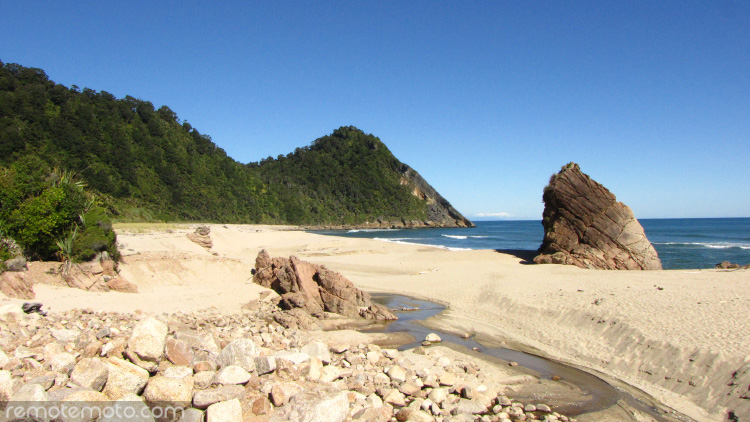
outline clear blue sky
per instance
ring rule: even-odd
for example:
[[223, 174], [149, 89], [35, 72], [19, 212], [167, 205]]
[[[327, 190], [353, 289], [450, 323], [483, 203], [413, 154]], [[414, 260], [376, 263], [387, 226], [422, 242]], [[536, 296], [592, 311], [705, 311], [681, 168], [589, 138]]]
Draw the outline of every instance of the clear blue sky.
[[520, 219], [541, 219], [541, 195], [550, 175], [570, 160], [612, 191], [640, 217], [750, 217], [750, 2], [744, 1], [522, 1], [370, 1], [325, 2], [255, 1], [215, 2], [173, 1], [0, 1], [0, 61], [44, 69], [53, 81], [149, 100], [157, 107], [165, 104], [242, 163], [290, 152], [343, 125], [354, 125], [381, 138], [400, 160], [415, 168], [464, 214], [475, 219], [481, 214], [509, 215]]

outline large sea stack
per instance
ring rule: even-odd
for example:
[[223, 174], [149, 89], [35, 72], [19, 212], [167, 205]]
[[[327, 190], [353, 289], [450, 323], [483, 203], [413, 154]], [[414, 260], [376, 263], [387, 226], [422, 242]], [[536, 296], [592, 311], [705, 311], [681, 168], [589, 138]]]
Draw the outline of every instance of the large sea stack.
[[646, 236], [642, 227], [629, 207], [617, 201], [614, 194], [582, 172], [577, 164], [569, 163], [553, 176], [544, 191], [543, 199], [545, 204], [542, 223], [545, 231], [544, 240], [539, 250], [540, 254], [533, 259], [535, 263], [569, 264], [584, 268], [602, 269], [657, 270], [662, 269], [659, 257]]

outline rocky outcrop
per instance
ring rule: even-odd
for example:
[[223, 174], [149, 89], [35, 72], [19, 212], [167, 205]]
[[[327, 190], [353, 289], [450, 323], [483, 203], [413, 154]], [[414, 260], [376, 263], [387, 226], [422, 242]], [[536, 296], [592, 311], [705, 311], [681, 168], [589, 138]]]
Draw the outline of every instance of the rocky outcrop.
[[210, 227], [206, 226], [198, 226], [194, 233], [189, 233], [187, 236], [191, 241], [206, 249], [209, 249], [214, 245], [210, 237]]
[[647, 238], [642, 227], [633, 215], [631, 209], [617, 200], [614, 194], [582, 172], [577, 164], [571, 163], [562, 168], [560, 172], [552, 177], [544, 192], [543, 198], [545, 205], [542, 223], [545, 231], [544, 240], [539, 250], [540, 254], [533, 259], [537, 263], [550, 263], [575, 265], [584, 268], [605, 269], [658, 270], [662, 268], [658, 255]]
[[115, 269], [115, 263], [105, 254], [92, 261], [78, 264], [68, 263], [63, 264], [62, 277], [67, 286], [89, 291], [101, 292], [114, 291], [125, 293], [138, 293], [138, 287], [118, 274]]
[[404, 222], [406, 226], [410, 226], [418, 227], [422, 225], [428, 227], [475, 227], [473, 223], [459, 212], [443, 197], [417, 172], [406, 164], [402, 164], [399, 170], [401, 177], [401, 185], [408, 185], [412, 190], [413, 195], [427, 202], [427, 219], [419, 224], [421, 222]]
[[301, 260], [294, 256], [287, 258], [271, 258], [267, 251], [263, 250], [257, 256], [253, 281], [257, 284], [274, 290], [281, 295], [280, 307], [285, 309], [302, 308], [314, 316], [322, 316], [324, 312], [330, 312], [350, 317], [359, 317], [370, 319], [390, 320], [398, 318], [385, 307], [376, 303], [372, 302], [369, 294], [355, 287], [352, 282], [336, 272], [328, 270], [324, 266], [312, 264]]
[[35, 294], [33, 290], [33, 283], [27, 272], [9, 272], [0, 273], [0, 292], [10, 298], [27, 299], [31, 299], [35, 298]]

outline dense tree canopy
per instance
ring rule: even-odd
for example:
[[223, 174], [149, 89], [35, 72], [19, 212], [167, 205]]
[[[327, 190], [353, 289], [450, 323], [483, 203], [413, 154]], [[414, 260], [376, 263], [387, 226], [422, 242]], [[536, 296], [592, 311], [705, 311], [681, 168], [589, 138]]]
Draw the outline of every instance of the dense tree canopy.
[[[119, 100], [110, 93], [60, 85], [50, 81], [43, 70], [0, 62], [0, 166], [7, 168], [29, 160], [37, 160], [47, 167], [75, 171], [92, 191], [99, 193], [109, 213], [119, 220], [173, 220], [239, 223], [355, 224], [380, 218], [388, 220], [425, 218], [426, 202], [411, 195], [409, 186], [402, 185], [398, 169], [401, 164], [378, 138], [353, 127], [343, 127], [290, 154], [245, 165], [232, 159], [207, 136], [180, 119], [167, 105], [156, 109], [152, 103], [128, 96]], [[42, 183], [38, 177], [18, 183]]]

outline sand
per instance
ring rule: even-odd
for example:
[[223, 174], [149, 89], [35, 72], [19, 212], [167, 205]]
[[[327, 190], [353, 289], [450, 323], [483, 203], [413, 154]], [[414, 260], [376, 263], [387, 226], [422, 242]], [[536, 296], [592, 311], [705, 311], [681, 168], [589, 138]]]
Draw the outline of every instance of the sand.
[[700, 421], [726, 420], [729, 409], [739, 416], [750, 415], [750, 340], [750, 274], [747, 270], [597, 271], [557, 265], [526, 265], [523, 258], [493, 251], [449, 251], [431, 247], [388, 243], [375, 240], [332, 237], [265, 226], [237, 225], [211, 225], [212, 250], [207, 250], [189, 241], [186, 236], [195, 226], [180, 226], [169, 229], [117, 229], [122, 255], [121, 274], [139, 286], [139, 294], [95, 293], [42, 284], [34, 285], [38, 300], [52, 311], [74, 308], [88, 308], [115, 311], [176, 312], [212, 307], [228, 313], [239, 312], [241, 306], [266, 290], [252, 283], [250, 272], [258, 252], [265, 247], [273, 257], [293, 255], [338, 270], [366, 291], [404, 294], [448, 304], [449, 310], [429, 323], [449, 331], [468, 332], [601, 373], [603, 377], [637, 387], [667, 406]]

